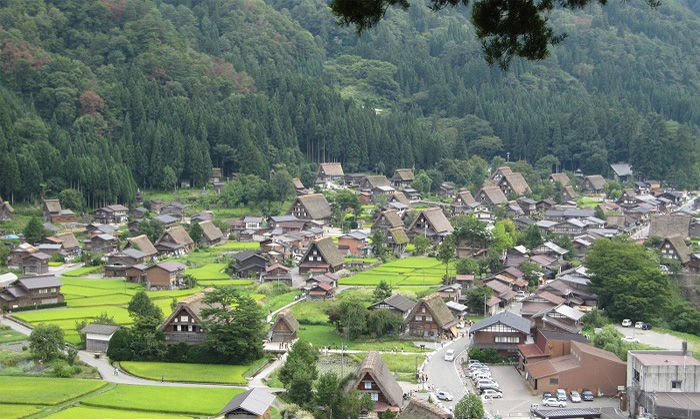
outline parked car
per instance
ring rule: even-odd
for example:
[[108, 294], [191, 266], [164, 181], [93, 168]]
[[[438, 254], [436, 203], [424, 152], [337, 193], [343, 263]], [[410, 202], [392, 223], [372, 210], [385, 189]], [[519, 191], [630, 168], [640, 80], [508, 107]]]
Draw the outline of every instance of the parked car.
[[562, 401], [559, 401], [555, 398], [550, 398], [546, 399], [542, 399], [542, 405], [548, 407], [557, 407], [562, 408], [566, 407], [566, 402]]
[[582, 402], [582, 399], [580, 394], [576, 391], [571, 391], [569, 395], [570, 399], [572, 403], [578, 403]]
[[635, 322], [634, 327], [634, 328], [638, 329], [642, 329], [642, 328], [644, 324], [644, 322], [639, 321]]
[[482, 363], [478, 360], [473, 359], [469, 359], [468, 361], [468, 365], [470, 366], [476, 364], [480, 364]]
[[526, 293], [527, 292], [520, 290], [516, 292], [516, 297], [519, 298], [524, 298], [526, 297]]
[[543, 395], [543, 400], [545, 399], [554, 398], [554, 395], [550, 392], [544, 392]]
[[624, 327], [628, 327], [632, 326], [632, 323], [630, 319], [624, 319], [621, 325]]
[[624, 341], [632, 343], [640, 343], [640, 340], [634, 337], [630, 336], [627, 336], [623, 338]]
[[446, 361], [452, 361], [454, 360], [455, 350], [453, 349], [448, 349], [445, 354], [444, 359]]
[[557, 389], [556, 392], [556, 399], [560, 401], [567, 401], [567, 395], [565, 390], [563, 389]]
[[483, 392], [482, 396], [486, 398], [502, 398], [503, 395], [501, 391], [499, 391], [492, 389], [485, 389]]
[[436, 393], [437, 398], [441, 400], [447, 401], [451, 401], [454, 399], [453, 398], [448, 392], [439, 390]]
[[594, 395], [590, 389], [586, 388], [584, 388], [581, 393], [583, 401], [593, 401], [594, 399]]
[[649, 323], [645, 323], [643, 324], [641, 329], [644, 330], [650, 330], [652, 329], [652, 325]]

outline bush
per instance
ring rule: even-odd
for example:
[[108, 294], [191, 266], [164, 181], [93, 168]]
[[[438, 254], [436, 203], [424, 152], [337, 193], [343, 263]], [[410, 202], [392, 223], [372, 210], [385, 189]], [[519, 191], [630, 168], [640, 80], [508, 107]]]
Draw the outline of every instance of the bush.
[[130, 361], [134, 356], [133, 351], [130, 349], [131, 335], [129, 331], [125, 329], [119, 329], [114, 333], [109, 342], [109, 346], [107, 351], [107, 355], [111, 360], [118, 361]]
[[283, 283], [273, 282], [269, 282], [259, 286], [256, 291], [257, 293], [266, 295], [267, 296], [276, 296], [281, 295], [287, 293], [291, 290], [290, 287]]
[[67, 363], [63, 362], [59, 362], [55, 364], [52, 372], [55, 377], [64, 378], [69, 378], [73, 376], [73, 371], [72, 369]]
[[478, 360], [483, 363], [490, 363], [492, 364], [497, 363], [501, 363], [503, 360], [496, 349], [471, 349], [469, 352], [469, 359], [473, 359]]
[[48, 304], [34, 305], [23, 306], [16, 308], [12, 308], [12, 312], [16, 312], [31, 311], [41, 309], [46, 309], [67, 306], [67, 302], [62, 302]]

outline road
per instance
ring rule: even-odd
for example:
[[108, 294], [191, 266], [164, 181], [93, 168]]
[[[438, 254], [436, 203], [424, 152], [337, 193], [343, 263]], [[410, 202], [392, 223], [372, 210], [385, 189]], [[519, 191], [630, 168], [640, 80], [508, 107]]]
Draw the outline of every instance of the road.
[[[443, 390], [449, 392], [453, 397], [453, 401], [442, 401], [446, 407], [453, 407], [466, 394], [467, 390], [460, 374], [458, 365], [463, 357], [467, 357], [466, 351], [471, 340], [466, 333], [465, 336], [451, 342], [447, 342], [445, 346], [432, 354], [425, 368], [425, 372], [428, 376], [428, 384], [433, 386], [437, 389]], [[450, 362], [444, 360], [444, 356], [447, 349], [455, 349], [455, 355], [454, 361]]]
[[654, 347], [672, 350], [682, 350], [682, 339], [667, 333], [661, 333], [652, 329], [653, 330], [643, 330], [632, 327], [623, 327], [619, 324], [614, 327], [626, 336], [631, 336], [640, 340], [640, 343]]

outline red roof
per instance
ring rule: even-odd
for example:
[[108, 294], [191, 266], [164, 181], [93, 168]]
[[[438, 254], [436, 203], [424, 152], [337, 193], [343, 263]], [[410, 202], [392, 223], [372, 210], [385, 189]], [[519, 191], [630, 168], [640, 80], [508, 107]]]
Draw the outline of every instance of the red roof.
[[532, 343], [533, 344], [524, 344], [518, 345], [518, 349], [525, 358], [545, 357], [549, 355], [544, 354], [540, 348], [536, 344]]
[[314, 290], [319, 288], [324, 290], [325, 291], [329, 291], [333, 289], [333, 287], [330, 283], [326, 283], [324, 282], [322, 283], [318, 283], [316, 287], [313, 288], [311, 292], [313, 293]]

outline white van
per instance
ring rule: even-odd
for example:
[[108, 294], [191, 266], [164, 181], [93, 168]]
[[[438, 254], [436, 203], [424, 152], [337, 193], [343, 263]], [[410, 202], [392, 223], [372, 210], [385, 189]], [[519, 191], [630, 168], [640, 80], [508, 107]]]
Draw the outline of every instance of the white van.
[[455, 352], [454, 349], [448, 349], [445, 354], [444, 359], [446, 361], [453, 361]]

